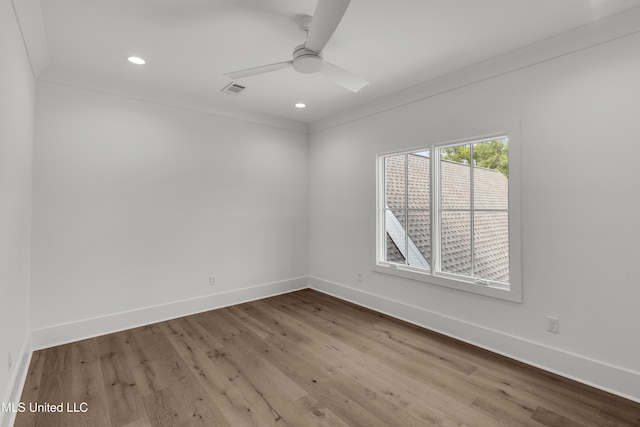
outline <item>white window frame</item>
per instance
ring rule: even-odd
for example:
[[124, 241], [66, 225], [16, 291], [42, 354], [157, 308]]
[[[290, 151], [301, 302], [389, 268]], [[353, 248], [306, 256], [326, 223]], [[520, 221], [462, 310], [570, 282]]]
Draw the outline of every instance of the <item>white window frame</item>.
[[[484, 133], [469, 133], [453, 139], [429, 142], [410, 149], [381, 153], [377, 154], [376, 171], [376, 261], [373, 271], [413, 280], [430, 285], [435, 285], [514, 302], [522, 303], [521, 262], [520, 190], [519, 125], [517, 120], [502, 124], [486, 126], [494, 130]], [[432, 242], [432, 264], [438, 261], [433, 259], [439, 233], [439, 190], [436, 184], [439, 180], [435, 175], [439, 169], [436, 159], [437, 150], [451, 146], [497, 139], [508, 137], [509, 153], [509, 269], [510, 283], [506, 285], [498, 282], [486, 281], [444, 272], [438, 272], [436, 268], [424, 269], [386, 261], [385, 206], [385, 181], [384, 170], [385, 158], [394, 155], [400, 155], [429, 150], [432, 163], [430, 170]]]

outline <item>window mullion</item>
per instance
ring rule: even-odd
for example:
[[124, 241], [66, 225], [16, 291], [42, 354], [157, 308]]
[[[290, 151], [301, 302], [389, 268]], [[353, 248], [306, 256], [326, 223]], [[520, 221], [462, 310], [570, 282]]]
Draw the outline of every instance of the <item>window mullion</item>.
[[379, 245], [378, 249], [379, 253], [379, 259], [387, 261], [386, 252], [386, 213], [388, 204], [386, 190], [386, 178], [387, 174], [386, 157], [381, 157], [380, 160], [379, 168], [382, 169], [382, 174], [380, 174], [378, 182], [379, 188], [378, 196], [382, 201], [378, 226], [379, 240], [378, 238]]
[[431, 274], [435, 276], [436, 270], [440, 270], [440, 261], [441, 257], [440, 250], [440, 209], [441, 200], [440, 193], [440, 187], [441, 183], [440, 174], [440, 149], [436, 150], [435, 146], [431, 146], [430, 150], [431, 154], [430, 158], [431, 162], [430, 172], [431, 222]]
[[405, 186], [404, 190], [405, 196], [404, 200], [405, 232], [405, 237], [404, 241], [405, 245], [405, 265], [409, 265], [409, 235], [408, 231], [409, 227], [408, 201], [408, 185], [409, 175], [408, 170], [409, 154], [405, 154], [405, 168], [404, 173], [405, 177], [404, 182]]
[[475, 211], [474, 210], [474, 160], [474, 144], [470, 144], [469, 154], [470, 172], [470, 204], [469, 208], [470, 216], [470, 239], [471, 261], [471, 278], [475, 277], [475, 255], [474, 244], [475, 246], [474, 237], [474, 227], [475, 223], [474, 216]]

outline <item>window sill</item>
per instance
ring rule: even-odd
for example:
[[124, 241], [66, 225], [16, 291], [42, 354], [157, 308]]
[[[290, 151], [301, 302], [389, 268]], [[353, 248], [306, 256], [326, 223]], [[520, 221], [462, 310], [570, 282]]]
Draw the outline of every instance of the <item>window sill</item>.
[[499, 286], [478, 284], [473, 282], [420, 272], [397, 264], [385, 263], [378, 263], [373, 267], [373, 271], [375, 272], [408, 279], [427, 284], [450, 288], [476, 294], [494, 298], [519, 303], [523, 302], [521, 292], [515, 290], [512, 283], [510, 290]]

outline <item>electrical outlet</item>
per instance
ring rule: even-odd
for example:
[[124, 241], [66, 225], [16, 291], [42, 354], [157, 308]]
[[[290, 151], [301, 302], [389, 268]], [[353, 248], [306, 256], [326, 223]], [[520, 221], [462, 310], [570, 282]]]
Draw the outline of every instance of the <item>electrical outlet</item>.
[[10, 349], [8, 353], [8, 369], [10, 370], [12, 367], [13, 362], [12, 357], [12, 350]]
[[216, 284], [216, 280], [215, 276], [209, 276], [209, 286], [215, 286]]
[[363, 282], [363, 274], [362, 272], [358, 272], [357, 275], [357, 281], [359, 282]]
[[555, 333], [559, 333], [559, 318], [557, 317], [551, 316], [547, 316], [547, 331]]

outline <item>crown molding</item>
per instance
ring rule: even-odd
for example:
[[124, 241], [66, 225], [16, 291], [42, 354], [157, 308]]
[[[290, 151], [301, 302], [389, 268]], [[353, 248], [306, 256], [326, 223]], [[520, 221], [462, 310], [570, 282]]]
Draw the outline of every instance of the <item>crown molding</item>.
[[526, 68], [612, 41], [640, 33], [640, 6], [619, 14], [577, 28], [564, 33], [448, 74], [406, 89], [392, 95], [379, 98], [364, 105], [347, 110], [309, 124], [309, 134], [317, 133], [425, 99]]
[[166, 106], [199, 113], [214, 115], [220, 117], [292, 132], [307, 135], [308, 131], [308, 124], [234, 106], [232, 103], [225, 103], [210, 99], [205, 96], [192, 95], [174, 92], [167, 89], [141, 85], [118, 80], [104, 76], [92, 75], [81, 71], [65, 69], [54, 67], [47, 67], [36, 80], [43, 84], [51, 84], [78, 89], [144, 102]]

